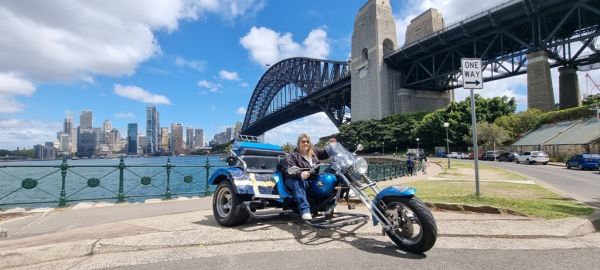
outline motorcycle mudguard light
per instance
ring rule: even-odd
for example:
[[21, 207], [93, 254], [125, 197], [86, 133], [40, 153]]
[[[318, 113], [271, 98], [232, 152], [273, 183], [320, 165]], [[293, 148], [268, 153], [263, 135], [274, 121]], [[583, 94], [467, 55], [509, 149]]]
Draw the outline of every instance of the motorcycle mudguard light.
[[330, 195], [333, 191], [337, 181], [336, 175], [327, 173], [323, 173], [319, 175], [317, 179], [311, 181], [311, 194], [317, 196], [325, 196]]
[[[415, 195], [416, 193], [416, 189], [412, 187], [400, 186], [389, 186], [378, 193], [373, 201], [373, 205], [375, 206], [379, 205], [379, 202], [383, 199], [387, 197], [411, 197]], [[373, 224], [374, 226], [378, 225], [378, 223], [377, 219], [373, 216], [372, 221], [373, 219]]]

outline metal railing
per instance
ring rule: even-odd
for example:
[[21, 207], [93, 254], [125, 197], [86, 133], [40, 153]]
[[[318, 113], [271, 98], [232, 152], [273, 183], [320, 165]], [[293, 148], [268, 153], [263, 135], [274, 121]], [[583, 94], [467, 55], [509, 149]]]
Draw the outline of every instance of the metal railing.
[[[64, 208], [70, 202], [91, 201], [114, 201], [118, 203], [135, 200], [141, 198], [152, 198], [161, 197], [165, 199], [170, 199], [178, 195], [188, 195], [205, 196], [211, 192], [207, 182], [213, 168], [226, 167], [226, 165], [211, 165], [207, 157], [204, 165], [173, 165], [169, 157], [165, 165], [126, 165], [122, 157], [117, 165], [70, 165], [65, 158], [60, 165], [0, 165], [0, 207], [7, 206], [40, 204], [49, 205], [54, 204]], [[7, 175], [9, 180], [5, 181]]]
[[[406, 160], [402, 159], [391, 159], [382, 163], [370, 163], [369, 168], [367, 174], [370, 179], [374, 181], [381, 181], [390, 180], [393, 178], [405, 176], [410, 174], [407, 164]], [[415, 161], [412, 173], [415, 174], [422, 169], [422, 168], [419, 162]]]

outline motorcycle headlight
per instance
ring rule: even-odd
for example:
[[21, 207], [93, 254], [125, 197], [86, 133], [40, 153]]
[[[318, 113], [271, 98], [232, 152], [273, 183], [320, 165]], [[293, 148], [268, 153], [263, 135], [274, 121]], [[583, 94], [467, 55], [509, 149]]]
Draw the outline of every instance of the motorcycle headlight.
[[368, 165], [367, 161], [363, 158], [362, 157], [358, 157], [355, 161], [353, 165], [356, 172], [363, 174], [366, 174], [368, 170]]

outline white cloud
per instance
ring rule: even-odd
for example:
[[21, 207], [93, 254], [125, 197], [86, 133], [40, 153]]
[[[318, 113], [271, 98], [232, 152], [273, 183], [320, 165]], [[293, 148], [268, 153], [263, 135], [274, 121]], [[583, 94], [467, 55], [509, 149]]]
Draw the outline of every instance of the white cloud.
[[35, 86], [29, 81], [21, 78], [11, 73], [0, 73], [0, 95], [20, 95], [31, 96], [36, 90]]
[[337, 128], [326, 115], [325, 113], [317, 113], [291, 122], [275, 128], [265, 133], [265, 142], [281, 145], [288, 143], [295, 145], [298, 137], [300, 134], [305, 133], [311, 136], [312, 140], [316, 142], [319, 138], [339, 132]]
[[34, 145], [49, 141], [56, 141], [56, 131], [62, 129], [62, 123], [50, 123], [42, 121], [15, 119], [0, 119], [0, 149], [15, 149], [18, 147], [23, 148], [25, 147], [30, 149]]
[[25, 109], [25, 106], [21, 103], [17, 101], [13, 98], [9, 96], [6, 96], [0, 95], [0, 113], [14, 113], [22, 111]]
[[114, 84], [114, 93], [119, 96], [143, 102], [149, 104], [162, 104], [169, 105], [171, 104], [170, 100], [166, 97], [162, 95], [153, 94], [139, 87], [135, 86], [125, 86], [118, 84]]
[[233, 72], [225, 70], [221, 70], [219, 73], [221, 78], [227, 80], [233, 81], [237, 81], [240, 80], [239, 76], [237, 72]]
[[206, 63], [205, 61], [191, 60], [187, 60], [179, 56], [177, 56], [175, 60], [175, 64], [178, 66], [183, 67], [187, 67], [195, 70], [199, 72], [203, 72], [206, 68]]
[[174, 0], [170, 1], [158, 0], [134, 0], [128, 1], [109, 0], [105, 1], [61, 1], [57, 2], [39, 1], [0, 1], [0, 31], [3, 35], [0, 39], [0, 73], [15, 72], [27, 80], [34, 81], [78, 80], [89, 81], [93, 75], [120, 76], [133, 74], [139, 65], [162, 51], [153, 32], [160, 31], [177, 31], [180, 20], [195, 20], [209, 14], [214, 14], [226, 20], [231, 20], [255, 13], [264, 7], [264, 0]]
[[246, 82], [243, 82], [238, 85], [243, 88], [246, 88], [250, 85]]
[[199, 80], [197, 84], [199, 87], [208, 89], [211, 92], [217, 92], [221, 87], [221, 85], [216, 83], [205, 80]]
[[241, 115], [245, 115], [247, 110], [246, 109], [245, 107], [239, 107], [236, 112], [237, 114]]
[[[487, 98], [506, 96], [510, 98], [514, 97], [517, 102], [517, 111], [527, 110], [527, 103], [526, 88], [527, 90], [526, 74], [503, 79], [484, 83], [483, 89], [475, 89], [475, 93]], [[462, 101], [470, 96], [470, 89], [458, 88], [453, 91], [455, 91], [455, 99], [458, 101]], [[523, 89], [524, 94], [520, 93], [519, 89]]]
[[120, 112], [114, 115], [116, 116], [114, 117], [126, 119], [129, 118], [135, 118], [135, 114], [134, 114], [130, 112]]
[[291, 33], [286, 33], [282, 34], [265, 27], [252, 27], [248, 33], [240, 39], [240, 43], [245, 49], [249, 51], [250, 57], [253, 61], [263, 66], [272, 65], [281, 60], [292, 57], [309, 57], [321, 59], [326, 59], [330, 51], [330, 47], [327, 38], [327, 33], [321, 28], [313, 29], [301, 45], [294, 41]]

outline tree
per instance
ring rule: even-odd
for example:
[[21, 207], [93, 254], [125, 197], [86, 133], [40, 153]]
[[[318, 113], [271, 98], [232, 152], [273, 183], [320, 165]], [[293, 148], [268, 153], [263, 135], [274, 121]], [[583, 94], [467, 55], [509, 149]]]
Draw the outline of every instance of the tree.
[[289, 143], [287, 143], [282, 146], [283, 151], [284, 151], [288, 153], [292, 153], [295, 149], [296, 147], [293, 145]]
[[600, 103], [600, 94], [596, 94], [594, 95], [589, 95], [583, 98], [582, 103], [582, 105], [589, 105], [596, 104]]
[[520, 138], [527, 132], [538, 127], [543, 113], [540, 109], [530, 109], [529, 110], [515, 114], [511, 114], [499, 117], [494, 123], [499, 126], [505, 129], [508, 133], [509, 137], [509, 141], [514, 141]]
[[[478, 145], [484, 146], [484, 148], [489, 149], [495, 145], [497, 146], [501, 145], [505, 142], [510, 138], [507, 131], [501, 127], [495, 124], [486, 122], [485, 121], [477, 124], [477, 135], [478, 133], [477, 141]], [[464, 138], [467, 143], [472, 142], [472, 134], [468, 133]]]

